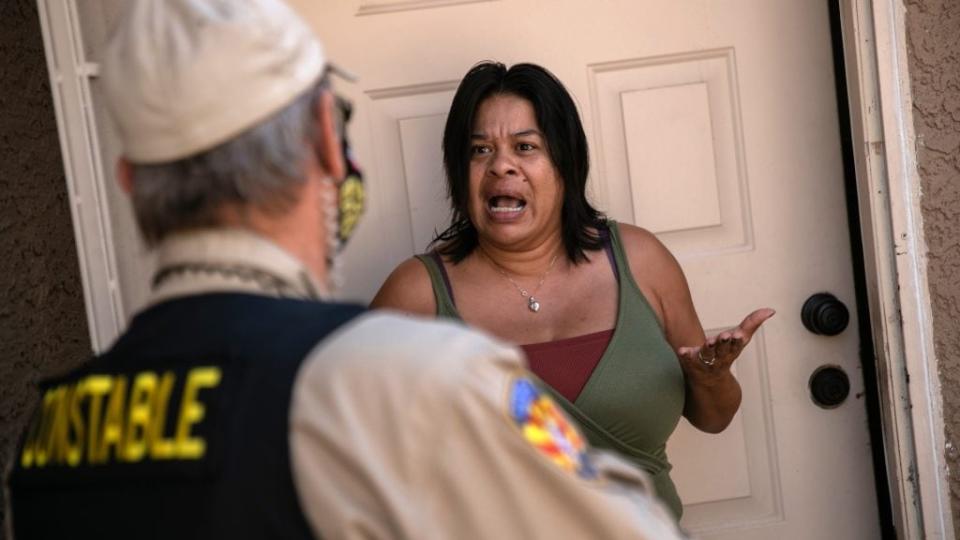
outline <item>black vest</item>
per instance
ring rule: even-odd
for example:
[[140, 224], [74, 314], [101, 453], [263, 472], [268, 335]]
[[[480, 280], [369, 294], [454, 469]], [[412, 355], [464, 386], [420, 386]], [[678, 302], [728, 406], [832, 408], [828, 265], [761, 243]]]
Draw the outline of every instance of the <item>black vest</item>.
[[188, 297], [159, 304], [138, 315], [118, 342], [107, 352], [69, 375], [43, 382], [40, 405], [18, 450], [10, 480], [12, 516], [16, 538], [313, 538], [294, 489], [289, 452], [288, 425], [291, 391], [303, 358], [331, 332], [363, 311], [361, 307], [230, 293]]

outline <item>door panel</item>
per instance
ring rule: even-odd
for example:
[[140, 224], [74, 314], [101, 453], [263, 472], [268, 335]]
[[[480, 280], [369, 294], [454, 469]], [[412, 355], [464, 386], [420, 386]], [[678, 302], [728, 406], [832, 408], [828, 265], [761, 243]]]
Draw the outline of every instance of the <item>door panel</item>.
[[[349, 254], [347, 296], [368, 300], [395, 264], [425, 248], [433, 234], [448, 223], [439, 147], [444, 116], [459, 77], [478, 60], [532, 61], [548, 67], [566, 84], [578, 102], [591, 148], [592, 170], [588, 189], [591, 199], [613, 218], [649, 228], [673, 251], [686, 272], [699, 313], [710, 334], [735, 325], [752, 309], [768, 304], [780, 313], [757, 336], [738, 361], [735, 371], [744, 389], [742, 408], [729, 428], [719, 436], [700, 433], [683, 421], [668, 445], [678, 489], [686, 504], [683, 525], [705, 538], [874, 538], [879, 534], [864, 405], [856, 396], [862, 391], [855, 324], [837, 337], [814, 336], [800, 325], [800, 306], [811, 293], [830, 290], [850, 306], [854, 303], [827, 9], [823, 4], [753, 0], [720, 2], [490, 0], [475, 2], [319, 2], [300, 0], [293, 2], [322, 35], [332, 58], [360, 75], [360, 83], [343, 89], [359, 103], [353, 142], [370, 171], [370, 211]], [[811, 373], [822, 364], [839, 365], [852, 379], [851, 397], [837, 409], [824, 410], [812, 404], [807, 385]]]
[[734, 48], [595, 64], [588, 67], [593, 108], [596, 112], [594, 125], [598, 183], [602, 184], [607, 200], [606, 212], [613, 218], [641, 226], [653, 232], [680, 259], [717, 255], [726, 252], [750, 250], [753, 246], [737, 82]]

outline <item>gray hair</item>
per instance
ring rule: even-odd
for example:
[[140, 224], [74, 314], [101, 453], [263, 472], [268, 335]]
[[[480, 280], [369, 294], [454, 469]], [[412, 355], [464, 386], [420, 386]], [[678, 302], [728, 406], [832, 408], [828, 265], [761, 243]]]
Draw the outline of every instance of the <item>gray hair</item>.
[[154, 245], [173, 232], [219, 225], [219, 212], [224, 205], [237, 204], [241, 209], [248, 205], [273, 214], [288, 210], [296, 201], [297, 188], [304, 183], [304, 168], [310, 156], [318, 127], [315, 111], [320, 94], [327, 87], [325, 78], [284, 108], [243, 133], [209, 150], [176, 161], [157, 164], [133, 164], [133, 205], [140, 231], [148, 245]]

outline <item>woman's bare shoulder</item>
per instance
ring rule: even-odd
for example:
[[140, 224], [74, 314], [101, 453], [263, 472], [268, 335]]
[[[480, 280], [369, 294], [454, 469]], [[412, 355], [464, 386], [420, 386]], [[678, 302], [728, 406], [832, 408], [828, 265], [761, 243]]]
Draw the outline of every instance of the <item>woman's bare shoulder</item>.
[[650, 291], [659, 304], [662, 315], [662, 323], [666, 331], [668, 340], [676, 347], [688, 342], [696, 342], [703, 339], [703, 331], [693, 305], [688, 283], [680, 264], [663, 243], [652, 233], [644, 229], [630, 225], [621, 225], [620, 228], [623, 245], [631, 266], [631, 272], [638, 284]]
[[415, 257], [411, 257], [399, 265], [393, 270], [379, 290], [371, 303], [371, 308], [380, 308], [393, 309], [426, 316], [434, 316], [436, 312], [436, 302], [434, 295], [429, 273], [423, 263]]
[[651, 232], [641, 227], [623, 223], [617, 224], [624, 250], [631, 262], [635, 259], [644, 260], [644, 266], [675, 263], [675, 259], [663, 243]]
[[680, 265], [677, 260], [665, 245], [651, 232], [640, 227], [626, 224], [619, 224], [620, 237], [633, 275], [638, 284], [644, 284], [654, 291], [660, 297], [668, 297], [678, 291], [685, 291], [687, 287], [685, 276]]

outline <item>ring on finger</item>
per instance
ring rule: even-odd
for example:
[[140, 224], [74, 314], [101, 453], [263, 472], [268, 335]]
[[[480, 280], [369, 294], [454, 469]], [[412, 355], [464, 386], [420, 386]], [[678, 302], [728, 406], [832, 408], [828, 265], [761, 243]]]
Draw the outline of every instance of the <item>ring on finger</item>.
[[698, 353], [698, 358], [702, 364], [709, 367], [715, 365], [717, 358], [716, 354], [709, 358], [705, 358], [702, 353], [702, 348]]

